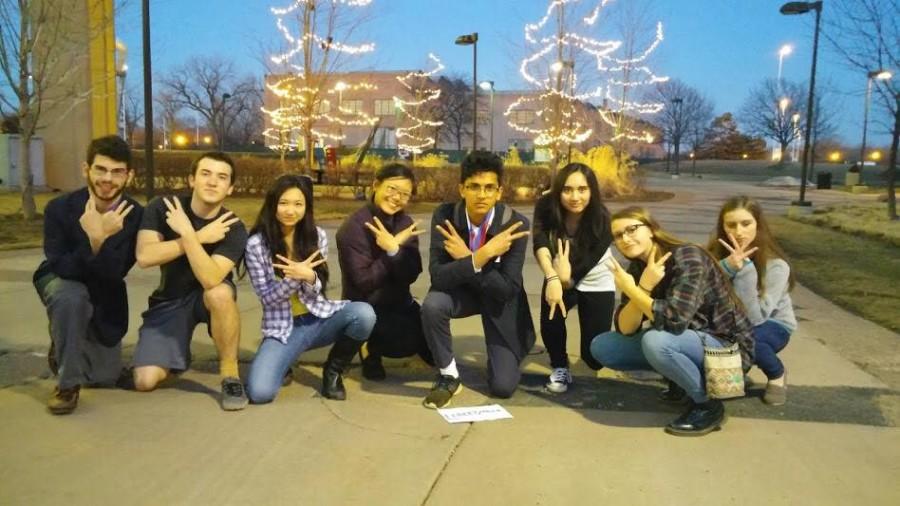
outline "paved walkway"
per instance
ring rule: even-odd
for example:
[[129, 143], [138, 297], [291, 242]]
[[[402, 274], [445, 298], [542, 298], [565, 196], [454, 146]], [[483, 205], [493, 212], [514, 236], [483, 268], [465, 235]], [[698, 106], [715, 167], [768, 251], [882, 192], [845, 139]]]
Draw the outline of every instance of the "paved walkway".
[[[549, 369], [540, 344], [527, 362], [520, 391], [503, 403], [515, 419], [477, 424], [448, 425], [434, 412], [420, 407], [433, 373], [416, 361], [391, 361], [385, 383], [361, 381], [358, 367], [349, 373], [347, 402], [324, 401], [317, 393], [324, 351], [307, 353], [275, 403], [230, 414], [218, 410], [216, 398], [218, 390], [213, 344], [199, 327], [192, 350], [198, 365], [173, 386], [148, 394], [109, 390], [85, 390], [79, 409], [70, 417], [47, 416], [43, 405], [54, 384], [45, 376], [46, 320], [30, 282], [31, 273], [42, 257], [37, 249], [0, 254], [0, 443], [0, 504], [376, 504], [406, 505], [513, 504], [900, 504], [900, 415], [895, 409], [898, 393], [825, 345], [832, 340], [879, 339], [894, 343], [885, 354], [897, 364], [897, 335], [841, 310], [800, 286], [794, 296], [801, 325], [783, 356], [789, 371], [789, 404], [776, 409], [760, 403], [758, 391], [727, 404], [729, 419], [723, 431], [699, 439], [671, 437], [660, 428], [678, 413], [654, 401], [661, 384], [620, 378], [609, 371], [594, 373], [575, 360], [576, 385], [567, 395], [552, 395], [541, 389]], [[676, 199], [647, 205], [667, 228], [686, 238], [705, 242], [719, 204], [728, 195], [745, 192], [763, 200], [768, 212], [782, 212], [798, 192], [686, 177], [676, 181], [650, 176], [650, 186], [676, 192]], [[454, 401], [455, 407], [491, 403], [483, 376], [485, 355], [477, 318], [454, 321], [455, 345], [466, 389]], [[250, 360], [258, 342], [259, 305], [246, 280], [238, 285], [243, 329], [242, 360]], [[158, 272], [134, 270], [129, 277], [132, 325], [124, 344], [130, 356], [145, 299], [157, 282]], [[525, 266], [526, 287], [533, 309], [538, 307], [540, 272], [532, 258]], [[809, 192], [815, 205], [859, 197], [835, 192]], [[570, 317], [570, 350], [577, 350], [577, 320]], [[424, 274], [414, 286], [414, 295], [425, 296], [429, 278]], [[337, 224], [327, 225], [332, 237]]]

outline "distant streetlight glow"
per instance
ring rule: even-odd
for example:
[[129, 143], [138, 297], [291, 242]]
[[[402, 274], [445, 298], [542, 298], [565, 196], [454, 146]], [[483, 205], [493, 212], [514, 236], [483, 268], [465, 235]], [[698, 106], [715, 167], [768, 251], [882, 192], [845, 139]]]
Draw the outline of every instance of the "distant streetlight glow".
[[203, 135], [203, 140], [204, 144], [208, 144], [206, 145], [212, 144], [212, 137], [209, 135], [205, 135], [204, 137]]
[[790, 99], [786, 97], [780, 98], [779, 105], [780, 108], [783, 116], [787, 107], [790, 103]]
[[837, 162], [841, 160], [841, 153], [837, 151], [835, 151], [829, 154], [829, 160], [833, 162]]
[[874, 150], [870, 155], [870, 159], [877, 162], [881, 159], [882, 155], [880, 151], [878, 150]]
[[873, 80], [889, 80], [892, 76], [892, 72], [882, 69], [877, 69], [867, 73], [867, 84], [864, 105], [864, 117], [862, 141], [860, 151], [860, 164], [864, 166], [865, 158], [866, 141], [869, 106]]
[[186, 145], [188, 141], [187, 136], [183, 134], [176, 134], [173, 139], [175, 144], [180, 147], [182, 147]]

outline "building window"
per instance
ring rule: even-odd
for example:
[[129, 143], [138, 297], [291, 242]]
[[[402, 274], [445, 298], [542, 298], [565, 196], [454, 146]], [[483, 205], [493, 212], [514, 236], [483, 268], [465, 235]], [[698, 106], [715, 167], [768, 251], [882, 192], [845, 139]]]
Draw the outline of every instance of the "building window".
[[341, 108], [343, 113], [348, 114], [359, 114], [362, 110], [363, 100], [344, 100], [341, 104]]
[[393, 99], [377, 99], [374, 101], [375, 107], [375, 116], [391, 116], [395, 114], [395, 107]]
[[521, 125], [528, 125], [533, 123], [535, 118], [535, 113], [531, 110], [515, 110], [509, 115], [510, 121], [516, 124]]
[[321, 100], [318, 104], [317, 109], [317, 114], [327, 114], [331, 111], [330, 102], [325, 100]]

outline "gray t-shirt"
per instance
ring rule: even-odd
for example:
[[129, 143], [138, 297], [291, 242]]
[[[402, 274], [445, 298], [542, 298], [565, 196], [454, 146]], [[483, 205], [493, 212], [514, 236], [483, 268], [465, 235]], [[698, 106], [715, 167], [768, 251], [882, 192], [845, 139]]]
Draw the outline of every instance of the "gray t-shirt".
[[[183, 297], [194, 291], [202, 288], [192, 270], [186, 255], [183, 255], [167, 263], [160, 265], [160, 283], [149, 299], [149, 305]], [[244, 225], [240, 221], [231, 226], [225, 237], [220, 242], [202, 245], [209, 255], [221, 255], [231, 260], [237, 265], [243, 256], [248, 235]], [[161, 198], [156, 198], [148, 204], [144, 211], [140, 230], [151, 230], [161, 233], [164, 241], [175, 240], [180, 236], [170, 228], [166, 221], [167, 207]], [[208, 219], [200, 218], [194, 214], [190, 206], [191, 196], [182, 196], [178, 199], [196, 231], [229, 211], [223, 207], [215, 218]], [[232, 273], [228, 273], [226, 280], [231, 280]]]

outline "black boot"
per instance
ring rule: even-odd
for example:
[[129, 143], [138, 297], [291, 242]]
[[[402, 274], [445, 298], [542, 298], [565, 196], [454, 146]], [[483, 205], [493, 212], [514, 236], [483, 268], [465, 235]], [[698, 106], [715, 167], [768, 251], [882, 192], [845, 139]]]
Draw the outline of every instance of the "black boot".
[[667, 389], [661, 392], [658, 398], [660, 401], [675, 404], [681, 404], [688, 400], [687, 395], [684, 389], [674, 382], [670, 380], [667, 380]]
[[666, 426], [665, 430], [670, 434], [681, 436], [700, 436], [719, 429], [724, 421], [725, 411], [722, 402], [718, 400], [711, 399], [703, 403], [693, 403], [689, 410]]
[[346, 394], [341, 375], [349, 365], [361, 346], [362, 342], [353, 339], [346, 336], [342, 336], [335, 342], [330, 351], [327, 359], [323, 367], [323, 384], [321, 392], [324, 397], [336, 400], [346, 400]]

